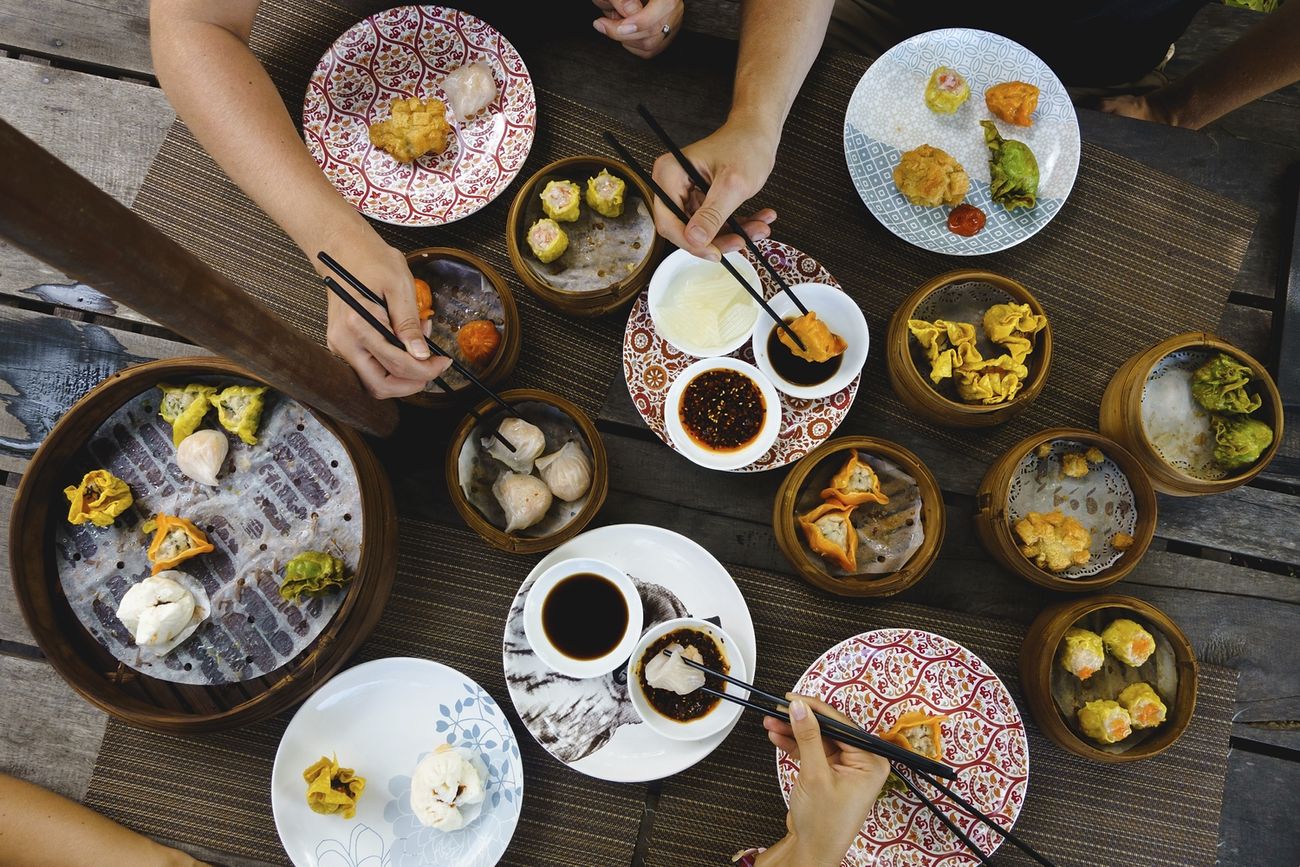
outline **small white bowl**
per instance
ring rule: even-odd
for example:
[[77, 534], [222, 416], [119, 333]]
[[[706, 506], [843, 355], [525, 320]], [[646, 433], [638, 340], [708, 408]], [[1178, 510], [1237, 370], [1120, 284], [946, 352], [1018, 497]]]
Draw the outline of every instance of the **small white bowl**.
[[[630, 578], [620, 569], [603, 561], [587, 558], [576, 558], [558, 562], [540, 575], [528, 592], [523, 612], [525, 634], [531, 648], [546, 665], [561, 674], [580, 679], [600, 677], [622, 666], [629, 658], [641, 634], [643, 623], [643, 608], [640, 596]], [[610, 581], [621, 593], [628, 609], [628, 621], [624, 634], [613, 650], [598, 658], [587, 660], [575, 659], [564, 654], [548, 640], [542, 621], [542, 609], [547, 596], [564, 579], [580, 573], [596, 574]]]
[[[694, 463], [710, 469], [729, 470], [743, 467], [761, 458], [772, 446], [780, 432], [782, 409], [779, 396], [771, 381], [758, 369], [745, 361], [728, 357], [702, 359], [694, 362], [680, 373], [669, 388], [664, 405], [665, 425], [673, 447]], [[763, 397], [766, 411], [763, 425], [755, 439], [746, 446], [734, 451], [722, 452], [710, 450], [698, 444], [686, 431], [680, 417], [680, 405], [687, 385], [699, 374], [711, 370], [733, 370], [745, 374], [758, 386]]]
[[[776, 324], [764, 314], [757, 322], [752, 334], [752, 347], [758, 368], [769, 377], [778, 390], [792, 397], [803, 399], [816, 399], [830, 396], [847, 387], [861, 371], [867, 358], [869, 347], [869, 333], [866, 320], [858, 304], [842, 290], [825, 284], [809, 283], [790, 287], [791, 291], [834, 333], [842, 337], [848, 345], [836, 374], [821, 384], [809, 386], [796, 385], [781, 378], [772, 365], [767, 348], [769, 337]], [[787, 293], [781, 292], [768, 301], [774, 312], [784, 319], [799, 315], [798, 309]]]
[[[726, 355], [741, 347], [750, 337], [750, 328], [746, 327], [738, 337], [727, 343], [714, 346], [696, 345], [685, 340], [679, 335], [671, 334], [662, 327], [661, 309], [671, 292], [678, 290], [678, 284], [696, 272], [702, 275], [714, 270], [728, 280], [735, 280], [721, 265], [695, 256], [684, 250], [677, 250], [665, 258], [652, 275], [649, 285], [648, 308], [657, 333], [679, 352], [699, 358]], [[751, 263], [739, 251], [725, 254], [726, 259], [742, 274], [752, 287], [761, 294], [763, 290], [759, 275]], [[750, 308], [755, 318], [762, 313], [758, 303], [750, 298]]]
[[[628, 687], [633, 707], [641, 718], [653, 731], [673, 740], [686, 741], [702, 740], [727, 729], [743, 710], [740, 705], [720, 699], [719, 705], [703, 716], [686, 722], [673, 720], [661, 714], [651, 706], [641, 687], [639, 675], [642, 658], [649, 646], [664, 635], [682, 628], [688, 628], [707, 633], [721, 646], [723, 655], [729, 665], [728, 675], [742, 681], [748, 681], [748, 676], [743, 659], [735, 643], [726, 632], [709, 621], [687, 617], [661, 622], [647, 631], [638, 642], [628, 662], [627, 675]], [[731, 684], [725, 684], [724, 691], [742, 698], [748, 698], [748, 692]]]

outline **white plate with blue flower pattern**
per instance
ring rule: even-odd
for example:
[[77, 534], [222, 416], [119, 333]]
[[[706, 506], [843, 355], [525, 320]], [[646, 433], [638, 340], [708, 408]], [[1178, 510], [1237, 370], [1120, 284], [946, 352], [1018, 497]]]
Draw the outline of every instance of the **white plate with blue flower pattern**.
[[[844, 144], [849, 173], [868, 210], [893, 234], [923, 249], [953, 255], [983, 255], [1003, 250], [1025, 241], [1044, 227], [1063, 206], [1073, 186], [1080, 160], [1080, 134], [1076, 112], [1062, 82], [1042, 60], [1018, 43], [992, 33], [954, 27], [920, 34], [892, 47], [865, 71], [852, 96], [845, 117]], [[947, 226], [948, 208], [913, 206], [896, 188], [892, 174], [903, 153], [925, 144], [944, 150], [961, 164], [972, 181], [966, 201], [985, 212], [987, 223], [977, 235], [966, 237], [952, 233]], [[980, 120], [993, 120], [1004, 139], [1023, 141], [1033, 152], [1039, 165], [1040, 181], [1036, 206], [1009, 211], [991, 200], [989, 165]], [[985, 105], [984, 91], [995, 84], [1019, 79], [1041, 89], [1031, 127], [1013, 126], [993, 117]], [[923, 94], [932, 71], [938, 66], [952, 66], [968, 80], [971, 95], [953, 115], [940, 115], [927, 108]]]
[[[523, 802], [523, 767], [514, 733], [498, 703], [473, 680], [445, 665], [425, 659], [395, 657], [370, 661], [341, 672], [310, 697], [296, 713], [281, 738], [272, 773], [272, 808], [279, 836], [293, 863], [299, 867], [485, 867], [498, 862], [513, 836]], [[480, 815], [459, 831], [445, 833], [422, 825], [411, 810], [411, 773], [421, 758], [443, 742], [477, 752], [487, 769], [486, 797]], [[322, 756], [332, 756], [367, 780], [353, 819], [317, 814], [308, 809], [303, 771]]]

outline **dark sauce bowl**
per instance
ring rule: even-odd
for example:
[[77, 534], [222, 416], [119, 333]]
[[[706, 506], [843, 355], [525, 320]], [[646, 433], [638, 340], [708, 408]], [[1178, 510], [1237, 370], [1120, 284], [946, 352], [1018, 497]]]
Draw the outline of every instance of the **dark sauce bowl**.
[[[808, 283], [790, 287], [795, 296], [834, 333], [848, 344], [843, 354], [827, 362], [811, 363], [797, 357], [776, 338], [777, 326], [766, 314], [759, 317], [751, 338], [756, 365], [773, 383], [777, 390], [794, 398], [813, 400], [827, 398], [850, 386], [859, 375], [868, 357], [870, 339], [867, 322], [857, 302], [840, 288], [824, 284]], [[768, 300], [773, 311], [787, 322], [799, 316], [799, 310], [788, 296], [782, 293]]]
[[[694, 693], [680, 697], [673, 693], [664, 696], [652, 694], [664, 692], [644, 686], [643, 669], [656, 654], [650, 650], [666, 636], [680, 632], [692, 633], [712, 641], [717, 654], [704, 651], [705, 665], [723, 660], [730, 676], [742, 681], [748, 681], [748, 673], [737, 645], [724, 630], [708, 621], [686, 617], [662, 622], [648, 629], [642, 636], [628, 661], [627, 682], [633, 706], [643, 722], [656, 733], [673, 740], [694, 741], [716, 737], [720, 740], [734, 726], [742, 710], [741, 706], [721, 699], [711, 703]], [[745, 698], [748, 692], [713, 677], [706, 677], [706, 685]], [[675, 719], [664, 711], [687, 708], [687, 714], [698, 713], [687, 719]]]

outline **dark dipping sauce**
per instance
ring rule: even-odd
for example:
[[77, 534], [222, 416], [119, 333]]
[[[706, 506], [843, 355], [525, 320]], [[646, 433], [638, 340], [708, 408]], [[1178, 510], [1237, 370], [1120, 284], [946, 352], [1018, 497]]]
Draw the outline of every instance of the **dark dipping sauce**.
[[[812, 386], [820, 384], [832, 378], [840, 369], [843, 353], [823, 362], [811, 362], [799, 357], [779, 339], [780, 330], [775, 327], [770, 331], [767, 343], [768, 357], [776, 373], [785, 381], [798, 386]], [[785, 320], [787, 325], [794, 321], [792, 317]]]
[[541, 615], [544, 632], [551, 644], [567, 657], [578, 660], [593, 660], [604, 656], [615, 650], [627, 630], [629, 615], [627, 604], [618, 587], [604, 577], [591, 573], [578, 573], [563, 579], [554, 586], [543, 601]]
[[[716, 641], [708, 634], [694, 629], [682, 628], [663, 635], [648, 647], [641, 658], [637, 676], [642, 690], [649, 703], [658, 713], [675, 721], [686, 722], [705, 716], [721, 703], [721, 699], [698, 689], [685, 695], [680, 695], [671, 690], [661, 690], [649, 685], [645, 670], [650, 661], [672, 644], [695, 647], [701, 654], [704, 666], [725, 674], [729, 674], [729, 666]], [[711, 689], [722, 691], [725, 685], [721, 678], [706, 674], [705, 686]]]
[[679, 411], [681, 421], [688, 434], [705, 448], [721, 452], [735, 451], [746, 446], [756, 438], [763, 427], [766, 411], [764, 398], [757, 384], [749, 376], [734, 370], [720, 369], [706, 371], [695, 376], [684, 389]]

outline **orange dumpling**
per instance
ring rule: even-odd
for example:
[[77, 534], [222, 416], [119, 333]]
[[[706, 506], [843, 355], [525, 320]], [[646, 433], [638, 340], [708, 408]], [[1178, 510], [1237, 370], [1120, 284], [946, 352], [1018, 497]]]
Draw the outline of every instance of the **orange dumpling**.
[[797, 518], [812, 551], [848, 572], [856, 572], [857, 531], [850, 519], [855, 507], [832, 500], [823, 503], [811, 511]]
[[1032, 115], [1037, 106], [1040, 92], [1036, 86], [1019, 80], [995, 85], [985, 90], [985, 99], [988, 110], [997, 117], [1006, 122], [1017, 126], [1028, 127], [1032, 125]]
[[789, 322], [789, 329], [795, 333], [805, 347], [801, 350], [783, 328], [778, 333], [779, 340], [797, 356], [807, 361], [817, 363], [828, 361], [844, 353], [847, 348], [847, 342], [841, 337], [831, 332], [828, 326], [818, 319], [814, 311], [809, 312]]
[[834, 499], [845, 505], [854, 506], [870, 502], [884, 504], [889, 502], [889, 498], [880, 489], [880, 481], [872, 467], [860, 458], [856, 449], [852, 449], [850, 456], [841, 469], [830, 481], [828, 487], [821, 492], [822, 498], [828, 500]]

